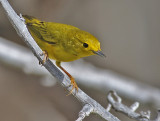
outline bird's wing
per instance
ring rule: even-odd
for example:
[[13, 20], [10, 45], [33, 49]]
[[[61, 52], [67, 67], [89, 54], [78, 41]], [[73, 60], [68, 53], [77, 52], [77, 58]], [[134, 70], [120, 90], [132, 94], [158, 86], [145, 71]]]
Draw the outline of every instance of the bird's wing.
[[41, 40], [49, 44], [57, 44], [58, 42], [56, 35], [57, 33], [52, 32], [54, 31], [50, 32], [52, 31], [47, 27], [46, 23], [45, 23], [41, 21], [42, 22], [33, 23], [29, 25], [30, 24], [27, 25], [30, 31], [37, 37]]
[[51, 33], [47, 26], [47, 22], [44, 22], [39, 20], [34, 17], [26, 15], [23, 15], [24, 20], [25, 18], [25, 22], [27, 26], [27, 27], [33, 36], [34, 36], [45, 42], [49, 43], [50, 44], [56, 44], [57, 42], [57, 40], [55, 38], [53, 33]]

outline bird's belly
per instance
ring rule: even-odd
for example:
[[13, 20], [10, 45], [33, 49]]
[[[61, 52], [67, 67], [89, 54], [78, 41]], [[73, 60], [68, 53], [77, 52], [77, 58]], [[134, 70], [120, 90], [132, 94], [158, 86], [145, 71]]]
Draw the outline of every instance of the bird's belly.
[[55, 60], [60, 61], [66, 62], [73, 61], [79, 59], [79, 57], [70, 53], [67, 52], [63, 50], [58, 48], [59, 49], [55, 48], [54, 47], [54, 51], [53, 54], [49, 55], [50, 58]]
[[48, 45], [50, 46], [48, 46], [43, 47], [42, 45], [41, 49], [47, 51], [48, 55], [49, 58], [57, 61], [67, 62], [72, 61], [79, 59], [79, 57], [78, 56], [68, 52], [64, 50], [65, 49], [58, 47], [60, 46], [54, 46]]

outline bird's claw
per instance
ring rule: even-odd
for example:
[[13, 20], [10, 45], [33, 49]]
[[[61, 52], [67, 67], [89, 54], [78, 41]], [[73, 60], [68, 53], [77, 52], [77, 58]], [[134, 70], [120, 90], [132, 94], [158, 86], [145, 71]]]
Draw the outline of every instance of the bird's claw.
[[69, 86], [69, 87], [72, 86], [72, 88], [70, 92], [68, 92], [70, 93], [66, 95], [68, 96], [68, 95], [72, 94], [73, 90], [75, 89], [76, 92], [78, 92], [78, 87], [73, 77], [69, 79], [71, 80], [71, 82]]
[[44, 56], [43, 60], [42, 61], [41, 63], [39, 60], [39, 65], [43, 65], [48, 59], [48, 55], [47, 51], [43, 51], [40, 55], [40, 56]]

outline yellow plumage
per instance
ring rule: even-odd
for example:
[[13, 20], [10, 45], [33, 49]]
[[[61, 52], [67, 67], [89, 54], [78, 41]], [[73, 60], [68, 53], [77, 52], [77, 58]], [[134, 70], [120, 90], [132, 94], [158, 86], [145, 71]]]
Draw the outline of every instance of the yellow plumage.
[[96, 54], [103, 56], [105, 55], [101, 52], [100, 45], [99, 41], [92, 35], [89, 33], [79, 29], [79, 28], [69, 25], [58, 23], [51, 22], [47, 22], [41, 21], [33, 17], [27, 15], [23, 15], [26, 24], [31, 34], [35, 40], [42, 50], [48, 53], [48, 57], [52, 59], [56, 60], [56, 64], [71, 78], [71, 83], [73, 86], [71, 93], [74, 88], [76, 88], [78, 91], [78, 87], [75, 82], [72, 76], [60, 66], [61, 62], [66, 62], [73, 61], [80, 58]]

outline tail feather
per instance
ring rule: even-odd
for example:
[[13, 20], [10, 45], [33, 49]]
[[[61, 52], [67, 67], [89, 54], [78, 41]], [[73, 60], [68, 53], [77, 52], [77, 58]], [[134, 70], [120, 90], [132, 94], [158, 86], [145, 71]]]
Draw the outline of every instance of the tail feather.
[[42, 22], [34, 17], [26, 15], [22, 15], [25, 20], [25, 23], [28, 25], [36, 24], [37, 23]]
[[[39, 20], [34, 17], [26, 15], [22, 15], [22, 16], [25, 20], [25, 22], [29, 31], [33, 37], [35, 37], [50, 44], [53, 44], [53, 42], [49, 42], [44, 39], [46, 35], [47, 32], [46, 31], [45, 22]], [[35, 39], [36, 41], [38, 40], [36, 39]]]

